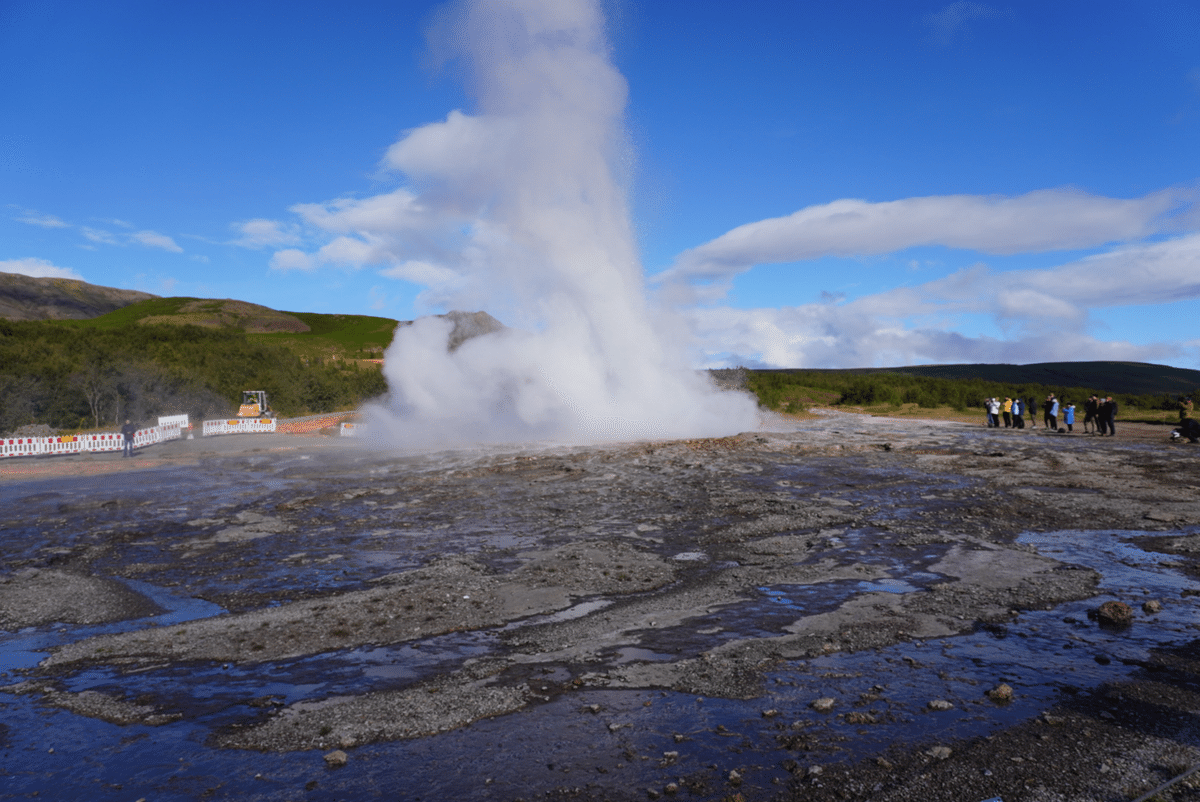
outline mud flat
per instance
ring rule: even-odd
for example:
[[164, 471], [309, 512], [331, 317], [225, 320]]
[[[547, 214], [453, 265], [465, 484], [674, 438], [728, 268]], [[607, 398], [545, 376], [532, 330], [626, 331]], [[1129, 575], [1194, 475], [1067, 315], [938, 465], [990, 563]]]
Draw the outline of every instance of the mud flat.
[[[835, 414], [723, 439], [568, 448], [533, 448], [405, 455], [318, 437], [225, 438], [93, 471], [85, 459], [0, 482], [0, 710], [0, 799], [70, 792], [113, 799], [648, 799], [1133, 800], [1200, 761], [1200, 448], [1151, 437], [1097, 438]], [[1197, 799], [1196, 775], [1163, 792], [1163, 799]]]

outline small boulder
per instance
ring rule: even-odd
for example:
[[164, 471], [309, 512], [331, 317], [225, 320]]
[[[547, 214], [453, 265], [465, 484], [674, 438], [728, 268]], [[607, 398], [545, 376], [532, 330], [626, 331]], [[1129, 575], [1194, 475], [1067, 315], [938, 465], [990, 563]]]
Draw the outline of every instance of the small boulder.
[[1006, 704], [1012, 701], [1013, 695], [1013, 690], [1011, 686], [1006, 683], [1001, 683], [994, 688], [985, 692], [989, 699], [998, 704]]
[[942, 699], [933, 699], [928, 704], [928, 708], [935, 711], [947, 711], [953, 709], [954, 707], [953, 703]]
[[819, 712], [827, 712], [835, 706], [836, 700], [829, 697], [822, 697], [810, 703], [811, 708]]
[[926, 755], [937, 760], [943, 760], [947, 759], [952, 755], [952, 751], [949, 747], [943, 746], [936, 746], [924, 752]]
[[1156, 614], [1162, 611], [1163, 607], [1162, 603], [1157, 600], [1148, 600], [1142, 604], [1142, 609], [1145, 614]]
[[1111, 626], [1127, 626], [1133, 621], [1133, 612], [1127, 603], [1116, 601], [1110, 601], [1102, 604], [1094, 613], [1101, 624]]
[[322, 757], [329, 768], [339, 768], [345, 766], [348, 761], [348, 755], [343, 751], [339, 749], [326, 754]]

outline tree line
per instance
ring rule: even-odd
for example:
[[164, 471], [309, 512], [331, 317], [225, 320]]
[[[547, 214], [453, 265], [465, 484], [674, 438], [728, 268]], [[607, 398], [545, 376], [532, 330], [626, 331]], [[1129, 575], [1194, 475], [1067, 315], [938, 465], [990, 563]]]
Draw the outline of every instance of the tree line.
[[835, 405], [874, 406], [913, 404], [923, 408], [951, 407], [957, 410], [982, 409], [984, 400], [990, 397], [1008, 397], [1035, 398], [1039, 402], [1051, 393], [1060, 399], [1068, 399], [1081, 403], [1091, 395], [1112, 395], [1123, 410], [1176, 410], [1179, 398], [1171, 393], [1145, 394], [1112, 393], [1104, 388], [1071, 387], [1030, 383], [1014, 384], [978, 379], [946, 379], [883, 371], [876, 373], [841, 373], [834, 371], [786, 371], [756, 370], [747, 372], [746, 387], [755, 393], [761, 405], [772, 410], [798, 409], [811, 403], [813, 391], [829, 396], [836, 395]]
[[381, 371], [348, 362], [308, 364], [286, 346], [253, 341], [239, 330], [183, 325], [128, 325], [109, 328], [88, 327], [85, 321], [0, 321], [0, 433], [8, 433], [25, 424], [44, 424], [66, 430], [115, 426], [127, 418], [144, 423], [159, 415], [187, 413], [194, 418], [229, 416], [236, 411], [242, 389], [265, 389], [276, 412], [287, 417], [346, 409], [387, 391]]

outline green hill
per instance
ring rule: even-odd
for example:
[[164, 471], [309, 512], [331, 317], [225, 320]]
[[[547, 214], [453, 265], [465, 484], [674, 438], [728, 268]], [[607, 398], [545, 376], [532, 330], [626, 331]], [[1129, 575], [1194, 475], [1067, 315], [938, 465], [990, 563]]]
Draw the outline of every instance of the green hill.
[[355, 358], [364, 345], [383, 349], [396, 323], [385, 319], [350, 316], [315, 316], [316, 328], [286, 313], [269, 314], [219, 301], [219, 309], [195, 309], [196, 299], [155, 299], [89, 320], [0, 321], [0, 432], [9, 432], [25, 424], [47, 424], [58, 429], [109, 427], [126, 418], [146, 421], [158, 415], [185, 412], [195, 418], [232, 415], [242, 389], [267, 390], [273, 408], [281, 415], [292, 416], [351, 408], [386, 391], [386, 382], [377, 365], [363, 365]]
[[308, 362], [316, 361], [379, 358], [391, 340], [398, 321], [375, 316], [287, 312], [232, 299], [202, 299], [182, 297], [148, 299], [85, 321], [76, 321], [73, 325], [89, 328], [113, 329], [131, 325], [186, 325], [212, 329], [232, 329], [242, 332], [253, 342], [284, 346]]
[[[0, 434], [26, 424], [47, 424], [60, 430], [110, 426], [125, 418], [146, 420], [158, 415], [186, 412], [196, 418], [233, 415], [242, 389], [265, 389], [273, 407], [280, 415], [291, 416], [350, 409], [388, 390], [379, 363], [398, 326], [410, 323], [375, 316], [286, 312], [232, 299], [166, 298], [149, 297], [89, 319], [0, 321]], [[487, 313], [451, 312], [443, 316], [453, 323], [448, 345], [452, 350], [467, 339], [504, 328]]]

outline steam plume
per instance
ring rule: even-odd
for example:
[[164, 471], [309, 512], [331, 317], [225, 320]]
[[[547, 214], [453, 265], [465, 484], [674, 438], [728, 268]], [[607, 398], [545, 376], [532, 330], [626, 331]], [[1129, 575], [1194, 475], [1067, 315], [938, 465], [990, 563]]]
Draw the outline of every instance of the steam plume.
[[652, 321], [618, 167], [628, 160], [623, 123], [627, 86], [610, 61], [602, 15], [591, 0], [472, 0], [452, 6], [435, 27], [439, 44], [467, 63], [478, 114], [451, 113], [445, 120], [412, 131], [388, 150], [387, 163], [407, 175], [417, 193], [403, 197], [407, 237], [438, 257], [436, 266], [417, 262], [421, 270], [449, 277], [427, 297], [446, 306], [495, 311], [516, 327], [470, 340], [449, 352], [450, 320], [428, 317], [398, 331], [385, 359], [392, 400], [375, 417], [400, 443], [429, 444], [548, 440], [569, 442], [731, 434], [756, 424], [755, 406], [745, 395], [719, 392], [684, 364], [683, 356]]

